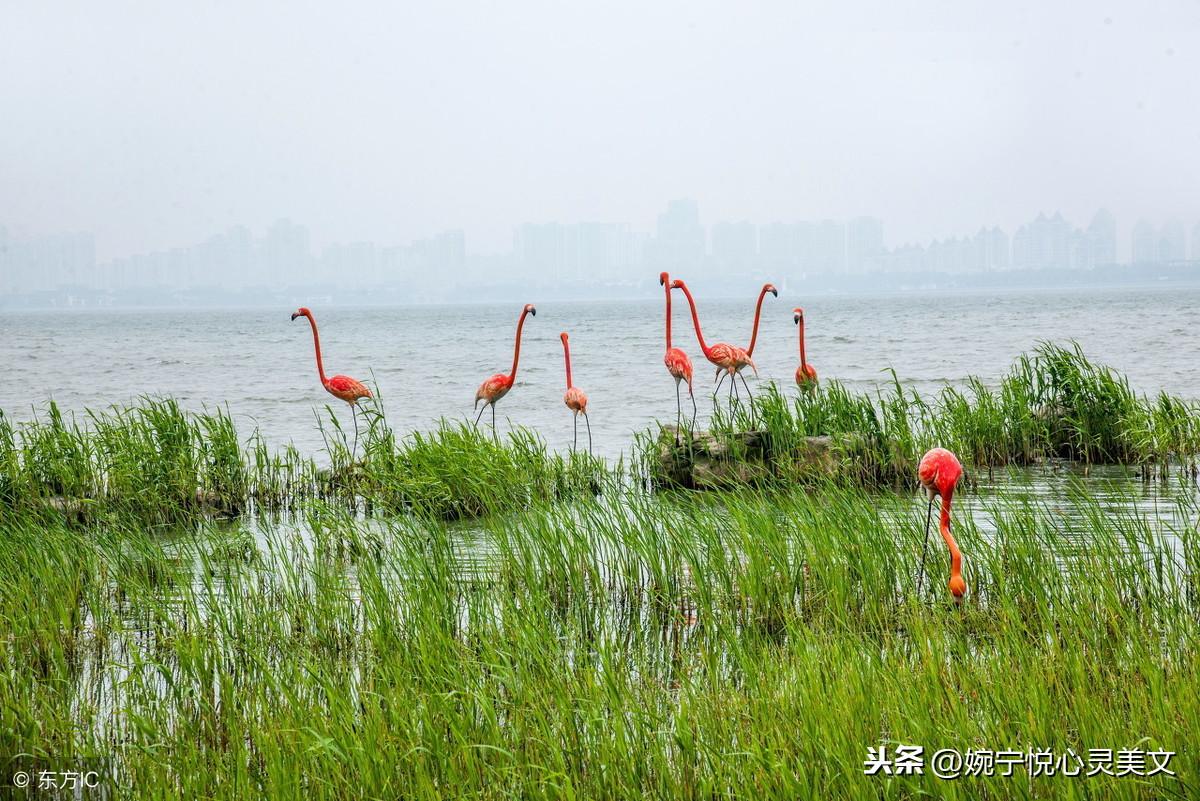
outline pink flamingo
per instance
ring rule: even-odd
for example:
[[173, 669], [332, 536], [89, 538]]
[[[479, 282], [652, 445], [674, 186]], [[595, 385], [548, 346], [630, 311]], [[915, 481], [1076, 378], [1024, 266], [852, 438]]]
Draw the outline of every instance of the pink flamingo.
[[584, 392], [573, 385], [568, 336], [567, 332], [561, 332], [560, 337], [563, 345], [566, 371], [566, 380], [567, 388], [563, 398], [565, 405], [573, 412], [574, 422], [574, 430], [573, 451], [577, 445], [578, 428], [577, 423], [579, 414], [583, 414], [587, 427], [589, 442], [589, 455], [592, 451], [592, 438], [590, 430], [590, 422], [587, 411], [588, 398]]
[[672, 315], [671, 292], [672, 286], [667, 272], [661, 272], [660, 283], [665, 289], [665, 327], [666, 349], [663, 361], [669, 373], [676, 380], [677, 398], [677, 420], [676, 431], [678, 440], [678, 432], [681, 426], [681, 413], [680, 383], [686, 379], [693, 406], [692, 428], [694, 428], [697, 410], [693, 390], [693, 365], [687, 354], [681, 349], [672, 346]]
[[317, 324], [310, 309], [303, 306], [290, 316], [292, 321], [299, 317], [306, 317], [310, 323], [313, 335], [316, 363], [321, 384], [333, 396], [349, 404], [355, 424], [355, 436], [352, 457], [356, 450], [358, 435], [357, 404], [361, 399], [373, 397], [371, 392], [362, 382], [344, 375], [337, 375], [327, 378], [325, 374]]
[[[677, 279], [672, 282], [672, 287], [682, 290], [688, 301], [698, 342], [704, 355], [717, 369], [718, 376], [723, 369], [726, 373], [721, 379], [722, 383], [725, 376], [731, 377], [730, 402], [736, 391], [733, 378], [741, 366], [749, 365], [757, 373], [757, 369], [748, 353], [744, 349], [724, 343], [716, 343], [710, 347], [704, 341], [698, 317], [695, 301], [688, 288], [682, 280]], [[719, 382], [714, 392], [714, 398], [720, 386]]]
[[495, 422], [495, 404], [508, 393], [514, 383], [517, 372], [521, 343], [521, 336], [524, 322], [527, 315], [536, 316], [536, 308], [532, 305], [527, 303], [524, 307], [519, 319], [516, 331], [514, 353], [511, 371], [509, 374], [499, 373], [493, 375], [484, 381], [478, 389], [475, 398], [475, 405], [478, 409], [480, 401], [484, 401], [484, 406], [479, 409], [479, 413], [475, 422], [476, 427], [484, 411], [491, 405], [492, 411], [492, 425], [494, 437], [496, 435]]
[[798, 325], [799, 337], [799, 350], [801, 362], [795, 373], [796, 384], [802, 389], [806, 390], [815, 388], [818, 382], [817, 373], [814, 367], [807, 363], [805, 348], [805, 333], [804, 310], [800, 308], [794, 308], [794, 322]]
[[933, 499], [940, 495], [940, 532], [949, 550], [951, 562], [948, 588], [956, 602], [960, 603], [967, 590], [967, 586], [961, 574], [962, 555], [950, 530], [950, 508], [954, 490], [963, 473], [962, 465], [953, 453], [943, 448], [935, 447], [926, 453], [919, 463], [918, 472], [919, 481], [929, 496], [925, 536], [925, 546], [923, 550], [917, 589], [919, 595], [923, 577], [925, 557], [927, 550]]
[[[764, 299], [767, 293], [771, 293], [774, 297], [778, 297], [778, 291], [774, 285], [770, 283], [765, 283], [760, 291], [757, 302], [752, 330], [752, 335], [749, 346], [746, 351], [748, 357], [752, 357], [755, 348], [760, 321], [761, 311]], [[737, 368], [739, 373], [748, 364], [742, 364]]]

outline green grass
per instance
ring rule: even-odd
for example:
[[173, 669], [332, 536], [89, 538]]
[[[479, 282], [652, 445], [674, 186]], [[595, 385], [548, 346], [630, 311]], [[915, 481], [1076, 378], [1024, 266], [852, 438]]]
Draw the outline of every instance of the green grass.
[[[173, 535], [112, 517], [83, 530], [10, 515], [0, 532], [0, 748], [58, 762], [99, 754], [110, 760], [126, 796], [142, 798], [916, 798], [1116, 798], [1195, 797], [1200, 723], [1200, 551], [1194, 504], [1186, 500], [1170, 527], [1128, 506], [1113, 515], [1081, 488], [1047, 508], [1016, 498], [996, 502], [974, 522], [962, 511], [955, 516], [971, 592], [961, 609], [946, 602], [944, 552], [935, 538], [923, 594], [914, 592], [925, 505], [912, 497], [827, 485], [784, 495], [651, 496], [631, 488], [486, 518], [474, 529], [410, 514], [365, 521], [343, 505], [307, 500], [301, 516], [254, 528], [207, 523]], [[1177, 779], [1009, 779], [940, 781], [930, 776], [886, 779], [861, 775], [868, 746], [900, 742], [936, 748], [1175, 749]]]
[[[755, 402], [717, 408], [712, 423], [712, 435], [725, 446], [728, 460], [762, 459], [768, 468], [753, 475], [784, 487], [806, 478], [803, 444], [808, 437], [831, 436], [839, 464], [839, 477], [848, 483], [872, 486], [901, 486], [913, 483], [918, 459], [932, 446], [952, 449], [969, 469], [988, 470], [1009, 465], [1032, 465], [1060, 458], [1089, 464], [1122, 464], [1137, 467], [1146, 475], [1166, 474], [1172, 464], [1195, 476], [1200, 443], [1200, 404], [1161, 393], [1154, 399], [1136, 395], [1123, 377], [1088, 360], [1077, 345], [1067, 348], [1042, 343], [1033, 354], [1021, 356], [994, 388], [975, 377], [945, 387], [930, 400], [902, 386], [893, 371], [892, 381], [874, 395], [856, 394], [835, 380], [824, 382], [813, 392], [770, 385], [758, 392]], [[640, 438], [638, 463], [653, 478], [662, 478], [656, 455], [674, 440], [671, 429]], [[747, 431], [762, 432], [764, 447], [752, 455], [742, 445]], [[681, 459], [692, 445], [686, 442], [673, 451]]]

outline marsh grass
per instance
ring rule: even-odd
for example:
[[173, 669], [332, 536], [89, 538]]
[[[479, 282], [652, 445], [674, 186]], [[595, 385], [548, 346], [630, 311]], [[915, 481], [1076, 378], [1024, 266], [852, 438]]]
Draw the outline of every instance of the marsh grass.
[[[0, 537], [1, 745], [48, 759], [105, 754], [124, 793], [141, 798], [715, 798], [866, 798], [945, 797], [1186, 798], [1195, 794], [1200, 714], [1196, 510], [1189, 500], [1170, 527], [1129, 508], [1114, 515], [1081, 489], [1047, 507], [1016, 497], [957, 519], [971, 593], [961, 609], [946, 602], [944, 553], [935, 552], [924, 594], [914, 592], [924, 510], [908, 498], [829, 484], [783, 495], [650, 496], [632, 489], [566, 503], [538, 502], [469, 531], [426, 515], [382, 518], [369, 527], [345, 505], [309, 500], [300, 516], [254, 532], [258, 557], [242, 558], [247, 532], [207, 523], [174, 538], [111, 521], [85, 532], [9, 518]], [[1174, 778], [1007, 779], [940, 781], [931, 776], [865, 777], [866, 747], [900, 742], [936, 748], [1175, 749]]]

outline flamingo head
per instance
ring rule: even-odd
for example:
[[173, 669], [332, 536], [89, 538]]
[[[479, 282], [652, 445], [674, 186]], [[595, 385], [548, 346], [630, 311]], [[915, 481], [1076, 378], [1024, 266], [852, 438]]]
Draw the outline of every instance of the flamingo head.
[[523, 314], [528, 314], [536, 317], [536, 310], [533, 304], [526, 304], [523, 310]]
[[560, 334], [560, 338], [564, 344], [565, 345], [567, 344], [568, 340], [568, 336], [567, 332], [563, 332], [561, 333]]
[[804, 310], [801, 308], [796, 308], [793, 310], [794, 314], [794, 323], [798, 325], [803, 322], [804, 316]]
[[309, 317], [311, 320], [311, 311], [306, 307], [301, 307], [291, 315], [291, 320], [293, 321], [299, 317]]
[[659, 278], [661, 286], [667, 286], [669, 281], [669, 273], [665, 272], [661, 272]]
[[683, 287], [684, 285], [683, 281], [679, 279], [672, 280], [671, 287], [673, 289], [678, 289]]
[[764, 285], [763, 290], [765, 292], [770, 292], [774, 297], [778, 297], [778, 289], [772, 284], [768, 283]]

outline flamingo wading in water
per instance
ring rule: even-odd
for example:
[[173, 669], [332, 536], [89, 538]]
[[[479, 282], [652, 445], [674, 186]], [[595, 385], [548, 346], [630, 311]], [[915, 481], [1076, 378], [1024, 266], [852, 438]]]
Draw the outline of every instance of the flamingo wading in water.
[[[710, 346], [704, 340], [694, 299], [685, 283], [678, 278], [671, 283], [672, 288], [681, 289], [688, 301], [698, 342], [705, 357], [720, 371], [724, 370], [726, 375], [731, 377], [730, 401], [736, 391], [733, 377], [737, 376], [739, 367], [749, 365], [757, 373], [757, 369], [748, 353], [744, 349], [724, 343], [716, 343]], [[716, 388], [719, 390], [720, 382]], [[748, 385], [746, 389], [749, 394]]]
[[574, 422], [574, 432], [573, 449], [577, 446], [578, 424], [578, 417], [582, 412], [587, 426], [589, 445], [589, 455], [592, 451], [592, 438], [590, 430], [590, 422], [587, 411], [588, 398], [582, 390], [573, 385], [568, 336], [567, 332], [561, 332], [560, 337], [563, 345], [566, 371], [566, 380], [567, 388], [563, 398], [565, 405], [573, 412]]
[[948, 587], [956, 602], [960, 603], [967, 590], [967, 586], [961, 572], [962, 555], [950, 530], [950, 508], [954, 490], [963, 473], [962, 465], [953, 453], [943, 448], [935, 447], [924, 455], [918, 466], [918, 477], [922, 486], [928, 492], [929, 502], [925, 532], [925, 545], [923, 549], [917, 589], [919, 595], [924, 571], [933, 501], [935, 497], [940, 497], [940, 532], [949, 550], [951, 563]]
[[331, 395], [349, 404], [355, 424], [355, 436], [352, 457], [356, 450], [358, 436], [357, 403], [364, 398], [372, 398], [371, 392], [362, 382], [344, 375], [337, 375], [327, 378], [324, 370], [317, 323], [310, 309], [303, 306], [290, 316], [292, 321], [300, 317], [306, 317], [310, 324], [313, 336], [317, 369], [321, 384]]
[[680, 383], [686, 379], [693, 406], [692, 428], [694, 428], [697, 411], [693, 390], [693, 365], [687, 354], [681, 349], [672, 346], [672, 313], [671, 294], [672, 286], [667, 272], [661, 272], [660, 283], [665, 289], [665, 327], [666, 349], [663, 361], [671, 376], [675, 379], [677, 392], [677, 439], [682, 417], [680, 391]]
[[521, 335], [526, 316], [531, 315], [536, 316], [536, 308], [532, 305], [527, 303], [524, 307], [519, 319], [516, 331], [513, 361], [510, 374], [498, 373], [493, 375], [484, 381], [477, 390], [475, 398], [475, 407], [479, 406], [480, 401], [484, 402], [484, 407], [480, 409], [474, 424], [478, 425], [484, 411], [491, 405], [492, 411], [492, 425], [494, 437], [496, 435], [495, 422], [495, 404], [509, 392], [513, 385], [517, 374], [521, 343]]
[[806, 361], [805, 342], [805, 329], [804, 310], [800, 308], [794, 308], [794, 321], [798, 327], [799, 341], [800, 364], [796, 370], [795, 377], [796, 384], [802, 389], [808, 390], [816, 387], [818, 381], [816, 369]]

